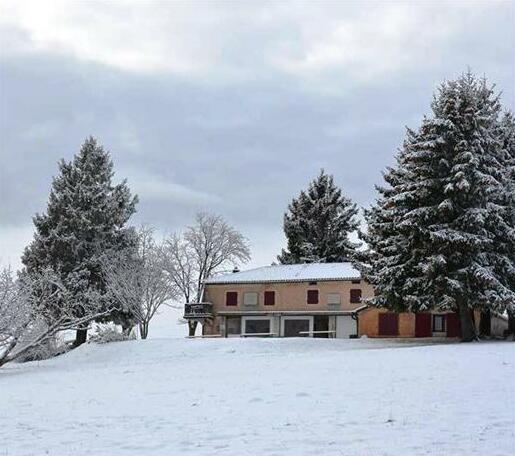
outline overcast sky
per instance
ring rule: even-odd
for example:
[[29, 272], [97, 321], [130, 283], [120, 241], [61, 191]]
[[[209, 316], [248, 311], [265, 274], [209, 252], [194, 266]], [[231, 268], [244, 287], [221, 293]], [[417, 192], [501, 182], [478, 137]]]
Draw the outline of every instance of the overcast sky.
[[271, 263], [283, 245], [282, 216], [289, 202], [323, 167], [333, 175], [346, 194], [364, 207], [375, 199], [374, 184], [381, 183], [381, 171], [391, 162], [407, 126], [416, 127], [428, 110], [434, 88], [443, 80], [456, 77], [470, 66], [475, 73], [487, 76], [503, 93], [503, 106], [515, 109], [515, 4], [514, 0], [405, 2], [197, 1], [184, 2], [120, 1], [0, 1], [0, 262], [19, 266], [19, 255], [32, 236], [32, 214], [45, 209], [50, 183], [60, 158], [70, 159], [88, 135], [93, 135], [112, 153], [117, 179], [126, 178], [141, 200], [134, 223], [149, 223], [165, 234], [185, 227], [199, 209], [221, 214], [251, 240], [253, 266]]

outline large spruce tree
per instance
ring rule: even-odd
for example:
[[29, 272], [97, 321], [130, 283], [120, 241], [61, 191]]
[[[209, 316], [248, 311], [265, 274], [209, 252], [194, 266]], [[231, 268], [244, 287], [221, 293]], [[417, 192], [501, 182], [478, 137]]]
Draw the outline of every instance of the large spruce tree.
[[[507, 255], [509, 262], [505, 269], [512, 272], [506, 272], [509, 278], [511, 289], [515, 291], [515, 192], [515, 118], [511, 112], [506, 112], [501, 123], [501, 129], [502, 145], [506, 155], [505, 178], [504, 191], [503, 195], [505, 199], [503, 204], [507, 205], [507, 220], [512, 230], [512, 236], [501, 240], [502, 244], [506, 249]], [[507, 307], [509, 322], [509, 332], [515, 336], [515, 300]]]
[[341, 190], [334, 183], [333, 177], [321, 170], [320, 175], [309, 184], [307, 191], [301, 191], [300, 195], [292, 201], [284, 218], [284, 232], [287, 239], [287, 249], [282, 251], [277, 259], [283, 264], [320, 262], [336, 262], [347, 261], [354, 253], [358, 245], [349, 239], [349, 233], [356, 230], [358, 226], [356, 215], [358, 210], [355, 204], [348, 198], [343, 195]]
[[[79, 317], [85, 302], [97, 304], [99, 309], [113, 309], [108, 317], [121, 323], [132, 317], [111, 299], [107, 293], [101, 267], [101, 258], [110, 252], [126, 250], [136, 246], [136, 238], [132, 229], [125, 225], [135, 210], [137, 198], [133, 197], [125, 181], [116, 185], [112, 184], [113, 174], [113, 165], [109, 153], [98, 144], [94, 138], [90, 137], [84, 142], [79, 153], [69, 162], [62, 160], [59, 164], [59, 173], [53, 180], [46, 213], [34, 216], [35, 233], [33, 242], [26, 248], [22, 260], [29, 274], [50, 267], [59, 275], [74, 301]], [[87, 328], [82, 328], [77, 331], [76, 344], [82, 343], [86, 340]]]
[[502, 138], [507, 134], [500, 121], [501, 109], [498, 97], [485, 80], [479, 80], [469, 73], [453, 81], [442, 83], [432, 102], [432, 115], [424, 118], [418, 131], [408, 130], [404, 144], [397, 157], [397, 165], [384, 173], [387, 186], [378, 188], [380, 196], [376, 204], [365, 213], [369, 231], [361, 235], [369, 247], [358, 266], [377, 291], [373, 304], [408, 311], [421, 311], [434, 309], [453, 310], [459, 313], [463, 340], [473, 340], [476, 336], [472, 313], [475, 309], [485, 312], [492, 310], [503, 312], [515, 299], [513, 284], [513, 226], [510, 222], [510, 205], [506, 191], [508, 154]]

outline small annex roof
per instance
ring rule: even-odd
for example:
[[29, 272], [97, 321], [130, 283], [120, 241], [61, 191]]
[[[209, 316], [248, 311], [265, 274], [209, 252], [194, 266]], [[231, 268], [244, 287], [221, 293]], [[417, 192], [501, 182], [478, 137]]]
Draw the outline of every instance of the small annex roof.
[[361, 278], [359, 271], [349, 262], [343, 262], [341, 263], [316, 263], [284, 265], [274, 265], [261, 267], [244, 271], [222, 273], [205, 280], [204, 284], [222, 284], [245, 283], [266, 283], [289, 282], [327, 281], [342, 280], [352, 280]]

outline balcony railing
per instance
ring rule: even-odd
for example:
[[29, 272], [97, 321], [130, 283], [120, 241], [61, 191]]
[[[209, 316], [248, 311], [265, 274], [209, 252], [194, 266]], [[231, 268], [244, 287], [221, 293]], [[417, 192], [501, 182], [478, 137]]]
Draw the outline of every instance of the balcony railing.
[[188, 319], [209, 318], [213, 316], [213, 307], [212, 303], [206, 302], [201, 303], [185, 303], [184, 318]]

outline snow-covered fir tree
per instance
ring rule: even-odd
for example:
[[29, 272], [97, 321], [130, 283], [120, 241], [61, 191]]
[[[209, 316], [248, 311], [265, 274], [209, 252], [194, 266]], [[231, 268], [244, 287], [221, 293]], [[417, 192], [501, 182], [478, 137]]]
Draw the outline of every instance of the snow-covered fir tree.
[[[125, 226], [134, 211], [138, 197], [133, 197], [125, 181], [116, 185], [112, 184], [113, 174], [113, 164], [108, 152], [103, 149], [94, 138], [90, 137], [84, 142], [79, 153], [69, 162], [62, 160], [59, 164], [59, 173], [53, 180], [46, 213], [36, 215], [33, 220], [35, 225], [34, 239], [25, 251], [22, 260], [28, 273], [40, 271], [49, 268], [58, 273], [64, 285], [74, 301], [78, 317], [87, 302], [89, 309], [94, 301], [100, 309], [113, 309], [109, 317], [118, 323], [128, 325], [133, 316], [119, 305], [108, 298], [100, 262], [101, 257], [111, 251], [125, 251], [138, 241], [132, 229]], [[87, 328], [77, 330], [76, 345], [86, 341]]]
[[[506, 112], [502, 120], [501, 125], [502, 144], [506, 155], [504, 194], [505, 202], [508, 208], [507, 215], [507, 222], [511, 227], [514, 233], [510, 238], [502, 240], [507, 249], [508, 256], [511, 260], [510, 287], [515, 290], [515, 274], [513, 268], [515, 264], [515, 118], [511, 112]], [[515, 335], [515, 301], [508, 306], [509, 330], [511, 334]]]
[[302, 191], [298, 197], [292, 200], [284, 217], [284, 232], [287, 239], [287, 249], [282, 251], [277, 259], [283, 264], [320, 262], [334, 262], [347, 261], [355, 252], [358, 245], [349, 239], [349, 234], [357, 229], [359, 223], [356, 217], [358, 210], [355, 204], [348, 198], [342, 194], [342, 190], [334, 184], [333, 177], [321, 170], [320, 174], [309, 184], [307, 191]]
[[433, 309], [454, 310], [459, 313], [463, 341], [476, 338], [472, 310], [503, 312], [515, 299], [512, 279], [514, 270], [513, 255], [513, 227], [509, 221], [510, 205], [505, 191], [508, 156], [502, 143], [501, 110], [499, 99], [485, 80], [479, 80], [469, 73], [453, 81], [442, 83], [432, 102], [432, 115], [424, 118], [418, 131], [408, 130], [404, 144], [397, 157], [397, 165], [387, 170], [384, 176], [387, 186], [378, 188], [380, 196], [376, 204], [365, 213], [369, 231], [361, 236], [370, 247], [357, 266], [376, 289], [374, 304], [407, 311], [421, 311]]

